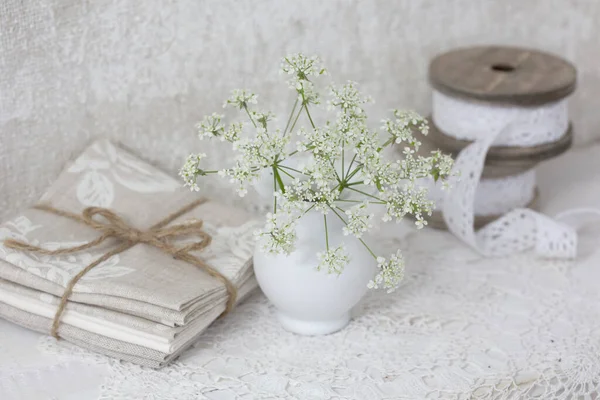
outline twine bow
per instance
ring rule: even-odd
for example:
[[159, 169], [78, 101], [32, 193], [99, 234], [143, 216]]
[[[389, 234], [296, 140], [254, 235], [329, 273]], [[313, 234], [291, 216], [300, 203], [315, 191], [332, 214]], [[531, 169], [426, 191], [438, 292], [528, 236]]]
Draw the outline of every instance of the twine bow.
[[[167, 226], [170, 222], [187, 213], [207, 200], [202, 198], [189, 204], [169, 215], [148, 229], [143, 231], [129, 225], [118, 215], [109, 209], [98, 207], [88, 207], [80, 215], [46, 205], [38, 205], [33, 208], [80, 222], [100, 232], [100, 237], [82, 245], [54, 250], [50, 250], [23, 242], [11, 239], [4, 240], [4, 246], [16, 250], [33, 252], [46, 255], [54, 255], [71, 254], [97, 246], [109, 238], [119, 239], [120, 245], [89, 264], [69, 281], [61, 298], [51, 329], [51, 335], [58, 339], [58, 329], [63, 312], [77, 282], [92, 269], [115, 255], [125, 251], [140, 243], [148, 244], [179, 260], [192, 264], [201, 269], [224, 284], [229, 296], [226, 308], [223, 315], [229, 312], [234, 306], [237, 294], [236, 288], [225, 276], [189, 252], [205, 249], [210, 244], [212, 239], [210, 235], [202, 230], [203, 222], [198, 220]], [[180, 247], [174, 246], [169, 240], [179, 236], [197, 236], [200, 240]]]

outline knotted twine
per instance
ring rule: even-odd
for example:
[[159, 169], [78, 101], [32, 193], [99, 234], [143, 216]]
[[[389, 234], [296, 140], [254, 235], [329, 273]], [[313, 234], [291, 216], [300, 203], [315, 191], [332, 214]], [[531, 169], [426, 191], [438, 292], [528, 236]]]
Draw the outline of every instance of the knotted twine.
[[[176, 259], [192, 264], [222, 282], [225, 286], [229, 296], [226, 308], [222, 315], [227, 314], [234, 306], [238, 292], [235, 287], [225, 276], [189, 252], [202, 250], [210, 245], [212, 239], [210, 235], [202, 230], [203, 221], [199, 220], [190, 221], [170, 226], [166, 225], [204, 203], [207, 199], [199, 199], [168, 215], [147, 230], [143, 231], [129, 225], [118, 215], [110, 209], [99, 207], [89, 207], [83, 210], [81, 215], [58, 209], [48, 205], [37, 205], [32, 208], [59, 216], [66, 217], [86, 225], [100, 232], [99, 237], [82, 245], [54, 250], [50, 250], [24, 242], [11, 239], [4, 240], [4, 246], [16, 250], [33, 252], [46, 255], [59, 255], [70, 254], [89, 249], [99, 245], [107, 239], [112, 238], [118, 239], [120, 243], [117, 247], [103, 255], [85, 267], [68, 282], [54, 317], [50, 334], [55, 338], [59, 339], [58, 330], [62, 314], [77, 282], [91, 270], [113, 256], [123, 252], [140, 243], [151, 245]], [[181, 247], [177, 247], [170, 243], [169, 238], [196, 235], [200, 240]], [[94, 219], [95, 216], [103, 217], [103, 220]]]

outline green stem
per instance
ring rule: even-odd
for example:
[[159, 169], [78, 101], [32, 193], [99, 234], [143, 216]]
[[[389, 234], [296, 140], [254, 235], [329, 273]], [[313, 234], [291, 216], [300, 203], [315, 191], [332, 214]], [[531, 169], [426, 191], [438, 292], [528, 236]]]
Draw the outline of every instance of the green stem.
[[278, 165], [279, 168], [284, 168], [292, 171], [297, 173], [304, 174], [303, 172], [293, 168], [286, 166], [282, 165]]
[[277, 167], [279, 171], [285, 174], [291, 178], [294, 179], [295, 177], [283, 169], [281, 169], [281, 165], [277, 165], [279, 166]]
[[354, 186], [356, 185], [360, 185], [364, 184], [364, 181], [357, 181], [359, 182], [354, 182], [346, 184], [346, 187]]
[[383, 200], [377, 197], [362, 191], [351, 187], [348, 187], [349, 190], [352, 190], [359, 193], [364, 195], [375, 199], [379, 201], [383, 202]]
[[257, 126], [248, 109], [247, 105], [244, 104], [244, 108], [246, 112], [254, 127], [256, 128]]
[[303, 216], [305, 215], [315, 207], [315, 204], [314, 204], [305, 211], [304, 212], [302, 215]]
[[296, 99], [289, 117], [283, 133], [284, 137], [287, 132], [287, 131], [292, 119], [298, 103], [298, 98], [296, 95]]
[[274, 198], [273, 213], [275, 214], [277, 210], [277, 197], [275, 194], [277, 190], [277, 183], [275, 175], [275, 167], [273, 167], [273, 172], [274, 172], [273, 176], [274, 186]]
[[[377, 259], [377, 257], [367, 244], [360, 238], [357, 238], [369, 252], [374, 259]], [[346, 221], [344, 219], [336, 210], [331, 207], [329, 207], [338, 217], [346, 226], [348, 225]], [[344, 212], [344, 210], [338, 207], [337, 207], [340, 211]]]
[[327, 223], [327, 216], [325, 215], [323, 215], [324, 221], [325, 232], [326, 244], [326, 249], [329, 250], [328, 230]]
[[305, 103], [304, 108], [309, 119], [313, 129], [317, 128], [316, 127], [313, 121], [307, 106]]
[[334, 173], [339, 184], [341, 185], [343, 181], [339, 176], [336, 170], [334, 164], [332, 160], [329, 160], [332, 167]]
[[302, 107], [301, 106], [296, 117], [290, 129], [290, 133], [293, 132], [294, 128], [295, 127], [298, 120], [302, 111]]
[[346, 178], [347, 177], [357, 156], [357, 154], [355, 153], [347, 170], [345, 174]]
[[380, 148], [380, 150], [386, 147], [390, 144], [393, 143], [395, 138], [393, 137], [389, 138]]
[[358, 239], [369, 252], [374, 259], [377, 260], [377, 257], [367, 244], [361, 239]]
[[354, 177], [354, 175], [360, 171], [360, 167], [361, 167], [360, 165], [358, 166], [350, 173], [351, 174], [346, 176], [346, 180], [348, 180], [348, 181]]
[[274, 165], [273, 169], [275, 177], [282, 193], [285, 193], [285, 187], [282, 180], [280, 175], [279, 174], [278, 170]]
[[342, 146], [341, 153], [342, 153], [341, 156], [342, 163], [341, 170], [341, 176], [343, 182], [344, 180], [345, 173], [344, 175], [345, 167], [345, 155], [344, 146]]

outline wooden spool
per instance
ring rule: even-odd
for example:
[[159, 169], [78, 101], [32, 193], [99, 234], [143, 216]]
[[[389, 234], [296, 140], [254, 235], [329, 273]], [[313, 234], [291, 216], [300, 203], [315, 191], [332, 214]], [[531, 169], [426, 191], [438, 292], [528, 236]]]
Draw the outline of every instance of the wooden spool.
[[454, 97], [460, 97], [498, 103], [505, 103], [519, 105], [538, 105], [562, 99], [572, 93], [576, 86], [576, 69], [571, 63], [559, 57], [537, 50], [500, 46], [478, 46], [480, 47], [461, 48], [444, 53], [434, 58], [429, 67], [429, 79], [432, 86], [437, 90]]
[[[434, 89], [452, 97], [526, 107], [537, 106], [563, 99], [572, 93], [576, 87], [576, 69], [571, 63], [559, 57], [538, 50], [501, 46], [478, 46], [467, 48], [460, 48], [442, 54], [433, 59], [429, 67], [429, 81]], [[573, 129], [570, 125], [567, 131], [558, 141], [531, 147], [501, 146], [493, 146], [487, 154], [482, 178], [498, 178], [519, 174], [535, 167], [537, 163], [557, 156], [570, 148], [573, 137]], [[440, 131], [430, 120], [430, 133], [428, 139], [423, 141], [423, 153], [435, 149], [439, 149], [454, 156], [471, 142], [451, 137]], [[430, 227], [446, 228], [440, 212], [435, 212], [429, 220]], [[474, 222], [475, 228], [480, 228], [500, 216], [476, 216]], [[536, 209], [538, 193], [536, 188], [534, 199], [527, 207]]]

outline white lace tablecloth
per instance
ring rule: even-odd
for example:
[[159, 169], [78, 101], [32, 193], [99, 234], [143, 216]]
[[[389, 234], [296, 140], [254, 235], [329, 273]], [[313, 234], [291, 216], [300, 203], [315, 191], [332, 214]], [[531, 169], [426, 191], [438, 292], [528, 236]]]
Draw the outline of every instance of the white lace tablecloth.
[[[302, 337], [284, 331], [275, 320], [274, 311], [262, 294], [257, 293], [230, 315], [214, 324], [196, 345], [171, 366], [157, 372], [84, 351], [67, 343], [34, 333], [0, 320], [0, 399], [195, 399], [449, 399], [504, 399], [513, 398], [568, 399], [576, 395], [583, 399], [597, 399], [600, 394], [600, 226], [600, 221], [580, 234], [580, 257], [575, 261], [548, 261], [526, 254], [500, 259], [484, 259], [446, 232], [432, 230], [409, 232], [403, 237], [396, 231], [380, 232], [383, 247], [403, 247], [407, 258], [407, 276], [400, 290], [391, 295], [370, 292], [348, 328], [324, 337]], [[600, 146], [572, 152], [539, 168], [542, 210], [552, 214], [568, 207], [600, 207]]]

